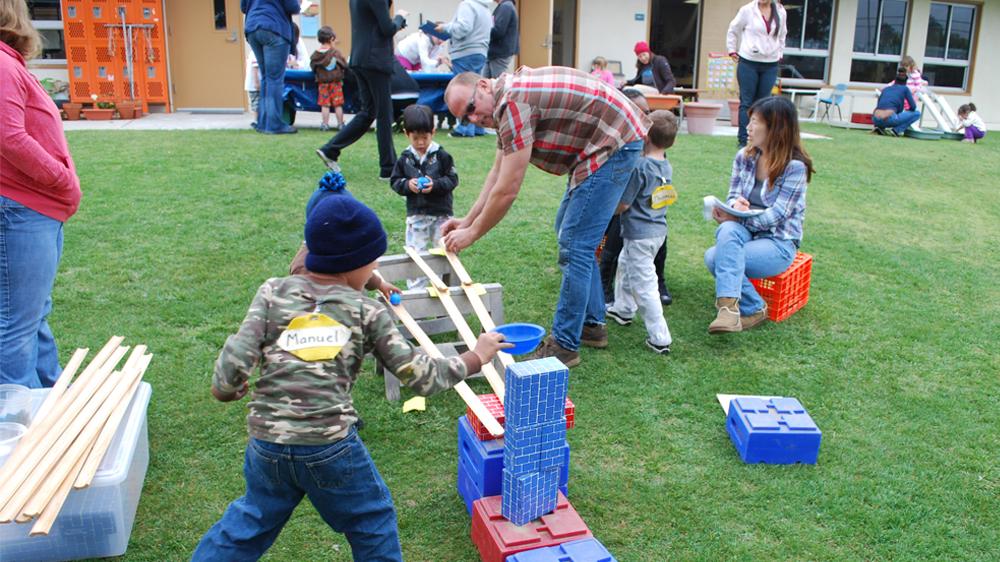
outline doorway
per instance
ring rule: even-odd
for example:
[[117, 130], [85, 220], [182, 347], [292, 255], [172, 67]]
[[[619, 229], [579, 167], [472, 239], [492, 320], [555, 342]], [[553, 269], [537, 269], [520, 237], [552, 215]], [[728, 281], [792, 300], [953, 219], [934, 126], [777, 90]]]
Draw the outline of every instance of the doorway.
[[520, 36], [520, 51], [517, 66], [537, 67], [552, 65], [552, 26], [553, 0], [521, 0], [516, 3], [519, 18]]
[[651, 0], [651, 17], [649, 34], [651, 50], [655, 53], [665, 56], [668, 60], [678, 85], [684, 87], [693, 87], [696, 82], [696, 72], [698, 57], [698, 33], [700, 26], [701, 2], [697, 0]]
[[243, 111], [246, 105], [244, 85], [244, 48], [248, 49], [243, 34], [243, 19], [239, 0], [166, 0], [166, 18], [168, 31], [172, 100], [173, 108], [180, 110], [204, 110]]
[[552, 65], [576, 68], [577, 5], [577, 0], [554, 0], [553, 5], [552, 32]]

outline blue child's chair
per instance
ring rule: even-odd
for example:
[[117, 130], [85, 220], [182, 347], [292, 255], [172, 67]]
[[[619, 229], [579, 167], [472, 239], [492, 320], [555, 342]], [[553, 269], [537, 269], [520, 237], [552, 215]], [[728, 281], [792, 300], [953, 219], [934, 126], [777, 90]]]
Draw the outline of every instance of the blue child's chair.
[[841, 104], [845, 96], [847, 85], [844, 83], [836, 84], [830, 96], [826, 98], [818, 98], [818, 103], [823, 105], [824, 113], [820, 116], [819, 120], [822, 121], [824, 117], [829, 118], [829, 112], [832, 107], [836, 107], [838, 114], [838, 118], [843, 121], [841, 110]]

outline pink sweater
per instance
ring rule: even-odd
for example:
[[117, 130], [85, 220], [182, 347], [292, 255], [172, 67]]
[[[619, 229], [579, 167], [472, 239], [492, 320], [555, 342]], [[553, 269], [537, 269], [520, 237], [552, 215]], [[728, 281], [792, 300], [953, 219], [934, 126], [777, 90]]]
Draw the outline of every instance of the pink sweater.
[[80, 185], [62, 128], [59, 111], [39, 82], [27, 69], [23, 57], [6, 43], [0, 41], [0, 194], [53, 219], [64, 222], [76, 212], [81, 198]]

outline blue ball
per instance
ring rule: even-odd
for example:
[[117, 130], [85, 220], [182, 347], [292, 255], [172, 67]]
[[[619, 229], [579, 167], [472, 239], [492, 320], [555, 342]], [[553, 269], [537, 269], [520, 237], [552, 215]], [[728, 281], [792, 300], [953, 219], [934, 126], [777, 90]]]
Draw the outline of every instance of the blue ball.
[[389, 301], [392, 305], [397, 306], [401, 303], [402, 299], [400, 294], [398, 293], [391, 293]]

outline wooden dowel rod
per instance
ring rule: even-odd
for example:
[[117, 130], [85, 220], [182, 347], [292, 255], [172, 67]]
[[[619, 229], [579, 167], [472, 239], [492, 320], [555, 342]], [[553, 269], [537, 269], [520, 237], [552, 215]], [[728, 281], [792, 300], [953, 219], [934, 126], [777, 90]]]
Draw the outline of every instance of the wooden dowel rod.
[[[4, 465], [0, 469], [0, 508], [9, 500], [14, 485], [11, 481], [12, 477], [23, 463], [32, 453], [45, 436], [64, 416], [49, 416], [32, 424]], [[104, 346], [66, 392], [62, 394], [55, 406], [59, 412], [66, 412], [70, 404], [81, 394], [88, 393], [95, 385], [94, 374], [99, 371], [118, 349], [118, 345], [123, 341], [122, 337], [114, 336]], [[125, 354], [122, 352], [118, 359]]]
[[[486, 428], [495, 436], [499, 437], [503, 435], [503, 428], [496, 419], [483, 404], [466, 382], [462, 381], [453, 386], [454, 389]], [[402, 305], [393, 305], [386, 303], [429, 356], [437, 358], [443, 357], [442, 353], [430, 339], [419, 325]]]
[[[22, 513], [34, 517], [40, 515], [79, 460], [91, 449], [101, 430], [125, 394], [129, 391], [134, 382], [140, 379], [143, 371], [137, 360], [130, 357], [130, 369], [123, 371], [120, 380], [112, 380], [114, 387], [108, 396], [103, 400], [98, 409], [80, 428], [77, 437], [58, 461], [52, 467], [47, 479], [41, 482], [35, 494], [26, 503]], [[138, 345], [135, 349], [139, 354], [133, 353], [133, 357], [141, 358], [146, 346]]]
[[98, 436], [93, 447], [87, 457], [73, 485], [77, 489], [86, 488], [91, 484], [118, 428], [139, 387], [140, 380], [138, 378], [122, 398]]
[[116, 366], [128, 349], [123, 347], [116, 350], [108, 360], [94, 376], [94, 380], [100, 385], [93, 394], [81, 393], [58, 418], [52, 428], [36, 444], [28, 456], [10, 479], [0, 485], [0, 503], [4, 506], [0, 512], [0, 523], [6, 523], [12, 520], [22, 508], [42, 481], [76, 438], [84, 424], [91, 418], [120, 380], [119, 376], [109, 376], [108, 370]]
[[44, 509], [30, 531], [29, 536], [35, 536], [48, 535], [57, 516], [72, 489], [73, 484], [84, 463], [85, 457], [82, 457], [76, 464], [60, 485], [56, 493]]
[[[462, 283], [463, 289], [484, 330], [489, 331], [495, 330], [496, 326], [489, 312], [486, 308], [476, 287], [471, 278], [456, 254], [447, 250], [445, 254], [450, 264], [457, 274]], [[512, 356], [504, 352], [500, 351], [498, 357], [504, 367], [508, 367], [514, 364], [515, 362]]]
[[50, 389], [45, 399], [40, 407], [33, 417], [29, 429], [39, 421], [45, 418], [59, 400], [88, 353], [90, 349], [77, 349], [72, 356], [62, 371], [55, 384]]
[[[414, 262], [429, 278], [437, 293], [438, 297], [455, 326], [461, 338], [471, 350], [475, 347], [477, 339], [461, 312], [450, 296], [450, 290], [416, 251], [410, 247], [404, 247], [406, 252]], [[481, 370], [497, 397], [503, 402], [505, 392], [505, 387], [503, 379], [496, 370], [491, 362], [483, 365]]]

